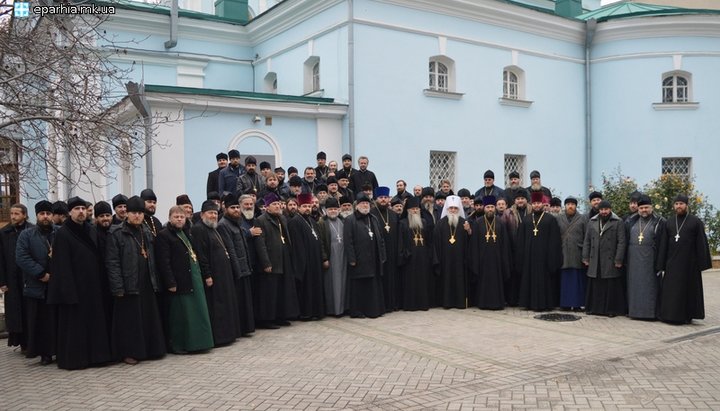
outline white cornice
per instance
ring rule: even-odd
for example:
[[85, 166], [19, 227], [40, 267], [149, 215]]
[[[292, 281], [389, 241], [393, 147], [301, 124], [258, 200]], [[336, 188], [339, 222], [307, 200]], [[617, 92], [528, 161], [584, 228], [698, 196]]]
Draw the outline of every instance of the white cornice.
[[[242, 46], [252, 46], [247, 34], [247, 30], [244, 26], [209, 20], [190, 18], [181, 16], [178, 20], [178, 38], [190, 39], [224, 43]], [[151, 12], [131, 10], [117, 8], [117, 13], [109, 17], [102, 27], [132, 33], [164, 35], [169, 37], [170, 17], [166, 15]]]
[[212, 96], [192, 95], [184, 95], [165, 93], [147, 93], [147, 99], [151, 106], [157, 106], [198, 110], [205, 112], [210, 116], [214, 112], [225, 112], [293, 117], [312, 118], [326, 118], [341, 119], [346, 117], [348, 106], [339, 104], [314, 104], [290, 102], [263, 101], [248, 99]]
[[612, 20], [599, 23], [593, 43], [598, 43], [623, 40], [651, 38], [676, 37], [707, 37], [720, 38], [720, 15], [675, 15], [671, 16], [637, 17], [633, 18]]
[[272, 9], [258, 18], [251, 21], [245, 26], [249, 35], [250, 41], [254, 44], [258, 44], [271, 38], [283, 32], [317, 14], [336, 5], [344, 2], [346, 0], [285, 0], [283, 4]]
[[517, 30], [549, 38], [580, 44], [584, 43], [585, 30], [583, 22], [564, 18], [547, 13], [532, 10], [522, 6], [491, 0], [372, 0], [374, 1], [408, 8], [480, 22], [513, 30]]
[[688, 51], [668, 50], [670, 51], [658, 52], [649, 52], [635, 53], [619, 54], [594, 58], [591, 59], [591, 63], [598, 63], [612, 61], [631, 59], [660, 58], [665, 57], [669, 57], [671, 58], [676, 55], [680, 55], [684, 57], [720, 57], [720, 50], [715, 52], [709, 51]]

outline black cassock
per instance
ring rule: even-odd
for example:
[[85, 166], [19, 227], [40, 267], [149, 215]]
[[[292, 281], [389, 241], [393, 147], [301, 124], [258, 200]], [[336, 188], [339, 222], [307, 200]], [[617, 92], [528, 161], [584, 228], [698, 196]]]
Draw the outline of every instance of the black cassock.
[[233, 244], [225, 244], [219, 232], [215, 229], [211, 228], [201, 222], [193, 225], [191, 230], [193, 247], [197, 255], [203, 281], [211, 277], [214, 285], [205, 288], [205, 293], [210, 317], [214, 341], [216, 346], [224, 345], [234, 342], [236, 338], [242, 335], [241, 324], [234, 281], [232, 264], [231, 259], [236, 257]]
[[112, 358], [110, 347], [109, 334], [102, 294], [101, 269], [99, 261], [95, 229], [86, 223], [82, 225], [74, 223], [71, 219], [67, 219], [63, 226], [56, 232], [52, 247], [51, 276], [48, 285], [48, 304], [55, 304], [57, 308], [58, 323], [57, 330], [57, 360], [59, 369], [78, 369], [109, 362]]
[[510, 278], [510, 238], [502, 219], [496, 216], [494, 220], [495, 227], [493, 232], [492, 227], [493, 221], [487, 221], [492, 229], [488, 230], [485, 218], [479, 218], [473, 223], [469, 249], [469, 266], [475, 294], [474, 302], [478, 308], [496, 310], [505, 308], [505, 302], [504, 283]]
[[378, 207], [374, 207], [371, 212], [377, 218], [384, 243], [386, 259], [383, 265], [383, 270], [382, 281], [385, 309], [389, 312], [400, 309], [400, 301], [401, 297], [399, 283], [399, 271], [397, 268], [397, 253], [399, 229], [398, 216], [388, 207], [382, 210]]
[[33, 224], [26, 222], [22, 228], [18, 229], [12, 224], [8, 224], [0, 230], [0, 286], [4, 285], [8, 287], [8, 291], [4, 294], [5, 314], [5, 324], [8, 334], [8, 346], [16, 346], [20, 345], [23, 350], [26, 346], [26, 337], [23, 333], [25, 322], [26, 301], [23, 297], [23, 275], [16, 263], [16, 243], [20, 233], [24, 230], [33, 227]]
[[402, 308], [407, 311], [426, 310], [430, 308], [431, 301], [430, 294], [430, 278], [432, 274], [432, 264], [433, 250], [432, 243], [432, 226], [423, 217], [423, 229], [416, 232], [410, 229], [407, 218], [400, 221], [400, 234], [398, 252], [398, 265], [400, 266], [402, 295]]
[[255, 331], [255, 327], [251, 278], [252, 270], [249, 257], [249, 249], [245, 239], [244, 234], [239, 221], [233, 220], [226, 215], [223, 216], [218, 225], [218, 230], [222, 235], [226, 245], [232, 245], [237, 258], [233, 260], [234, 264], [234, 269], [235, 287], [238, 305], [240, 322], [241, 333], [244, 337]]
[[[559, 305], [559, 285], [558, 280], [559, 270], [562, 265], [562, 257], [561, 236], [558, 223], [550, 213], [534, 213], [524, 217], [518, 233], [517, 239], [518, 243], [518, 263], [522, 270], [519, 305], [535, 311], [542, 311], [551, 309]], [[537, 224], [537, 232], [533, 231]]]
[[659, 319], [663, 321], [674, 323], [689, 323], [693, 318], [702, 320], [705, 316], [702, 277], [701, 271], [711, 268], [712, 263], [703, 223], [695, 215], [687, 215], [686, 219], [671, 217], [666, 222], [666, 235], [660, 239], [660, 253], [658, 257], [658, 271], [665, 271], [661, 285]]
[[438, 303], [445, 308], [466, 308], [467, 288], [466, 263], [467, 251], [470, 238], [463, 226], [465, 219], [459, 216], [457, 227], [451, 227], [447, 216], [439, 220], [435, 226], [433, 235], [434, 251], [433, 265], [438, 276], [435, 280], [435, 286], [441, 289], [441, 299]]
[[314, 219], [297, 214], [288, 221], [288, 229], [291, 241], [291, 249], [294, 272], [298, 281], [298, 299], [300, 311], [300, 318], [304, 319], [313, 318], [323, 318], [325, 314], [325, 309], [323, 269], [322, 264], [327, 258], [324, 253], [320, 240], [320, 230]]
[[343, 230], [344, 248], [348, 264], [347, 270], [350, 299], [349, 303], [350, 315], [354, 317], [365, 317], [375, 318], [383, 315], [386, 310], [384, 302], [382, 281], [383, 271], [383, 264], [386, 259], [383, 239], [379, 232], [385, 230], [381, 228], [377, 218], [372, 215], [363, 215], [357, 212], [345, 219]]

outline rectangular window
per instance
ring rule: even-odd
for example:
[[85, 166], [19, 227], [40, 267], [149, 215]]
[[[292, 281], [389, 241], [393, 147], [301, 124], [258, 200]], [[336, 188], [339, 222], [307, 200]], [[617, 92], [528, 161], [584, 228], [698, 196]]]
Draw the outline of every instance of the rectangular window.
[[691, 157], [671, 157], [669, 158], [662, 158], [661, 172], [663, 175], [667, 174], [671, 174], [676, 175], [687, 178], [691, 177]]
[[440, 181], [446, 179], [450, 181], [452, 186], [454, 186], [456, 157], [456, 152], [434, 151], [430, 151], [429, 166], [429, 172], [430, 186], [437, 189], [439, 187]]
[[19, 178], [18, 155], [17, 145], [11, 139], [0, 137], [0, 225], [4, 225], [10, 222], [9, 214], [11, 206], [19, 202]]
[[526, 156], [517, 154], [504, 154], [504, 175], [505, 187], [509, 187], [509, 174], [515, 171], [520, 175], [521, 185], [525, 174]]

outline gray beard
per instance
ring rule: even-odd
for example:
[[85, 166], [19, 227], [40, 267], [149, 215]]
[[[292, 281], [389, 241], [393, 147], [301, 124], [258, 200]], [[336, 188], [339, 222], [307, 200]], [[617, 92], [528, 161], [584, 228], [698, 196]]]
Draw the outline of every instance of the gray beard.
[[434, 210], [434, 204], [431, 202], [427, 202], [423, 204], [423, 206], [425, 209], [425, 210], [430, 212], [431, 214]]
[[370, 210], [368, 207], [367, 209], [361, 208], [357, 208], [357, 211], [362, 214], [365, 215], [369, 214]]
[[246, 220], [250, 220], [254, 218], [254, 210], [243, 210], [241, 211], [243, 216]]
[[414, 230], [422, 230], [423, 228], [423, 222], [420, 215], [418, 214], [408, 214], [408, 219], [409, 227]]
[[535, 183], [531, 184], [531, 189], [534, 191], [539, 191], [541, 188], [542, 187], [541, 184], [533, 184]]
[[341, 211], [340, 214], [343, 218], [347, 218], [348, 216], [352, 215], [353, 212], [351, 211]]
[[209, 227], [214, 229], [217, 228], [218, 223], [214, 221], [211, 221], [206, 219], [202, 219], [203, 224], [204, 224]]
[[459, 220], [459, 215], [455, 214], [447, 214], [449, 225], [450, 223], [450, 227], [457, 227]]

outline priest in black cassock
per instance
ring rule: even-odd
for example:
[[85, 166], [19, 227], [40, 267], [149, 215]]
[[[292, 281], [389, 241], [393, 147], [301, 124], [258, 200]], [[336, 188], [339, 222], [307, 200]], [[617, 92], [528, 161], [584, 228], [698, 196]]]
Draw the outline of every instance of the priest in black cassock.
[[657, 316], [661, 278], [656, 270], [659, 255], [661, 238], [665, 235], [666, 219], [653, 213], [653, 205], [649, 195], [641, 194], [636, 198], [637, 212], [631, 215], [625, 220], [627, 244], [627, 284], [628, 316], [635, 319], [656, 320]]
[[505, 306], [504, 282], [510, 277], [510, 238], [504, 222], [495, 212], [496, 198], [492, 196], [484, 196], [483, 201], [483, 216], [473, 222], [468, 254], [469, 258], [470, 275], [474, 284], [475, 299], [473, 299], [476, 306], [481, 309], [502, 310]]
[[363, 193], [359, 193], [357, 199], [354, 213], [345, 219], [343, 229], [344, 247], [348, 265], [348, 286], [350, 293], [349, 309], [351, 317], [358, 318], [368, 317], [373, 318], [381, 316], [386, 310], [384, 302], [382, 278], [383, 274], [383, 265], [386, 259], [384, 242], [381, 233], [381, 227], [378, 219], [370, 213], [370, 199]]
[[217, 230], [218, 207], [213, 200], [206, 200], [201, 207], [201, 222], [193, 225], [191, 230], [192, 238], [192, 246], [196, 253], [206, 288], [205, 292], [213, 333], [213, 338], [216, 347], [230, 344], [242, 335], [240, 324], [239, 311], [235, 289], [232, 258], [236, 258], [233, 245], [226, 242]]
[[10, 223], [0, 230], [0, 292], [4, 292], [5, 324], [8, 335], [7, 346], [20, 346], [23, 353], [27, 348], [26, 337], [24, 333], [26, 308], [23, 296], [23, 274], [16, 262], [16, 245], [18, 236], [26, 229], [34, 226], [27, 221], [28, 215], [26, 206], [21, 204], [14, 204], [10, 209]]
[[282, 201], [276, 193], [268, 193], [264, 198], [265, 212], [255, 220], [255, 227], [260, 229], [260, 234], [254, 238], [257, 259], [253, 292], [254, 300], [254, 312], [258, 328], [277, 329], [281, 325], [290, 325], [288, 320], [296, 318], [299, 314], [298, 299], [294, 274], [292, 270], [292, 264], [290, 244], [290, 238], [287, 227], [287, 222], [282, 212]]
[[666, 223], [666, 234], [661, 239], [658, 271], [664, 271], [661, 289], [660, 300], [659, 319], [665, 322], [676, 324], [692, 323], [692, 319], [704, 319], [705, 315], [702, 279], [702, 271], [711, 268], [712, 263], [707, 239], [702, 221], [688, 211], [688, 197], [684, 195], [677, 195], [674, 204], [675, 216], [668, 219]]
[[371, 207], [371, 212], [378, 220], [381, 225], [381, 232], [385, 248], [386, 261], [383, 265], [383, 274], [382, 278], [384, 299], [386, 312], [397, 311], [400, 307], [400, 299], [399, 274], [397, 268], [397, 248], [399, 228], [398, 221], [398, 215], [391, 210], [390, 203], [390, 189], [387, 187], [377, 187], [374, 192], [374, 196], [376, 200], [375, 207]]
[[464, 217], [461, 199], [459, 196], [451, 195], [446, 198], [441, 214], [441, 218], [435, 226], [433, 236], [433, 258], [434, 272], [437, 276], [435, 287], [440, 287], [442, 299], [438, 302], [445, 308], [467, 308], [468, 304], [466, 266], [467, 252], [470, 236], [468, 232], [470, 228]]
[[582, 257], [584, 265], [588, 266], [587, 275], [589, 279], [588, 282], [586, 302], [586, 310], [587, 314], [613, 316], [627, 314], [626, 286], [623, 270], [626, 248], [625, 228], [622, 221], [611, 209], [611, 205], [608, 201], [604, 200], [598, 204], [598, 214], [589, 220], [585, 237]]
[[250, 265], [249, 251], [241, 224], [241, 207], [236, 196], [229, 194], [224, 197], [225, 211], [218, 225], [218, 231], [223, 237], [225, 244], [230, 245], [234, 248], [236, 257], [233, 261], [234, 267], [235, 288], [236, 292], [239, 311], [241, 334], [243, 336], [248, 336], [255, 331], [252, 290], [251, 279], [252, 269]]
[[544, 311], [549, 310], [557, 306], [559, 301], [559, 290], [557, 278], [562, 262], [562, 252], [560, 230], [554, 216], [544, 211], [543, 195], [542, 191], [536, 191], [531, 194], [532, 213], [524, 217], [518, 231], [516, 264], [521, 268], [522, 276], [520, 286], [519, 305], [535, 311]]
[[402, 308], [407, 311], [426, 310], [430, 309], [430, 293], [429, 284], [432, 273], [432, 260], [433, 254], [432, 231], [433, 225], [421, 216], [420, 197], [410, 197], [406, 201], [407, 218], [400, 221], [400, 234], [398, 246], [398, 263], [400, 267], [401, 281]]
[[141, 191], [140, 198], [144, 201], [145, 207], [145, 211], [144, 224], [150, 232], [155, 239], [160, 229], [162, 229], [162, 224], [159, 219], [155, 216], [157, 204], [157, 198], [153, 190], [148, 188]]
[[134, 196], [127, 201], [128, 217], [121, 225], [112, 226], [107, 239], [105, 264], [109, 281], [110, 291], [114, 297], [111, 339], [113, 355], [116, 360], [121, 360], [132, 366], [142, 360], [161, 358], [166, 354], [166, 348], [162, 320], [155, 293], [159, 290], [159, 283], [155, 269], [154, 241], [152, 235], [144, 225], [145, 203], [140, 197]]
[[48, 304], [55, 304], [58, 316], [57, 331], [57, 362], [60, 369], [78, 369], [106, 363], [112, 360], [107, 322], [103, 309], [99, 254], [95, 229], [86, 222], [86, 202], [78, 197], [73, 197], [68, 202], [70, 216], [56, 233], [52, 248], [50, 270], [52, 274], [48, 283]]
[[288, 221], [288, 230], [290, 236], [294, 270], [298, 283], [298, 299], [300, 310], [300, 319], [307, 320], [315, 320], [323, 318], [325, 314], [324, 287], [323, 274], [325, 269], [329, 268], [329, 262], [320, 242], [320, 231], [315, 220], [311, 217], [313, 202], [313, 197], [311, 193], [298, 194], [298, 213]]

